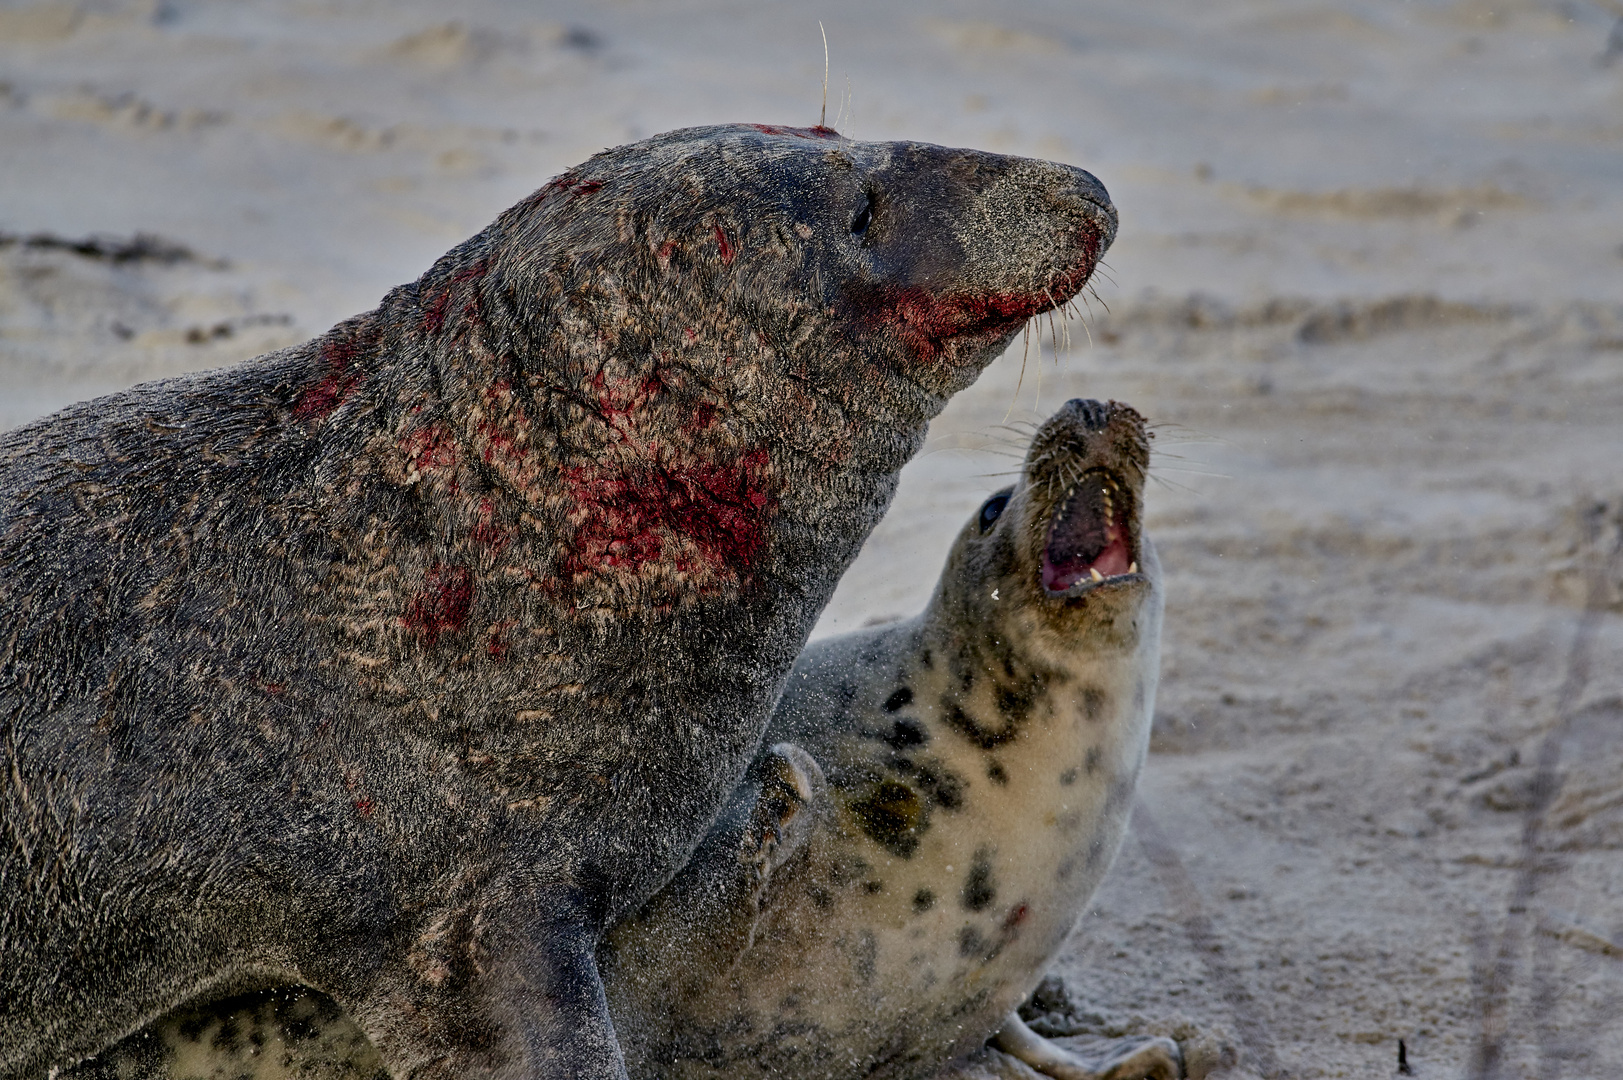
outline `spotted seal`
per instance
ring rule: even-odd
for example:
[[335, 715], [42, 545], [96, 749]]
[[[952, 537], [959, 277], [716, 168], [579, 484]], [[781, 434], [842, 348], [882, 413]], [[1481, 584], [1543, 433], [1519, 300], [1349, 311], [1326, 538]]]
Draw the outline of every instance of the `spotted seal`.
[[1074, 399], [1036, 432], [1017, 484], [990, 497], [960, 532], [927, 609], [910, 621], [818, 642], [799, 657], [765, 737], [769, 743], [723, 819], [682, 874], [646, 908], [611, 932], [603, 959], [609, 995], [634, 1077], [831, 1079], [926, 1076], [995, 1035], [1000, 1048], [1053, 1077], [1179, 1077], [1178, 1045], [1158, 1038], [1090, 1066], [1027, 1029], [1013, 1010], [1031, 992], [1083, 911], [1121, 842], [1147, 747], [1157, 679], [1162, 593], [1157, 557], [1140, 524], [1149, 445], [1142, 420], [1129, 406]]
[[[1119, 845], [1147, 742], [1156, 684], [1162, 594], [1157, 557], [1140, 524], [1147, 442], [1140, 417], [1127, 406], [1072, 400], [1036, 434], [1018, 485], [990, 497], [960, 532], [928, 609], [911, 621], [814, 643], [799, 658], [767, 732], [776, 743], [763, 751], [693, 860], [652, 902], [610, 932], [600, 956], [610, 1006], [632, 1077], [724, 1080], [776, 1076], [827, 1080], [931, 1076], [987, 1040], [1040, 1073], [1063, 1080], [1181, 1076], [1178, 1044], [1166, 1039], [1130, 1040], [1087, 1061], [1030, 1031], [1013, 1010], [1037, 982], [1086, 905]], [[197, 1005], [129, 1041], [73, 1079], [246, 1075], [266, 1080], [305, 1076], [370, 1078], [378, 1063], [328, 1002], [286, 993]]]
[[356, 1018], [393, 1076], [623, 1077], [594, 956], [604, 928], [645, 901], [685, 862], [748, 766], [785, 677], [839, 576], [884, 508], [929, 419], [1036, 314], [1075, 295], [1115, 233], [1114, 209], [1094, 177], [1068, 166], [915, 143], [856, 144], [829, 130], [740, 125], [682, 130], [601, 153], [525, 199], [372, 310], [295, 349], [86, 402], [0, 437], [0, 1078], [37, 1077], [85, 1058], [187, 999], [276, 983], [316, 986]]

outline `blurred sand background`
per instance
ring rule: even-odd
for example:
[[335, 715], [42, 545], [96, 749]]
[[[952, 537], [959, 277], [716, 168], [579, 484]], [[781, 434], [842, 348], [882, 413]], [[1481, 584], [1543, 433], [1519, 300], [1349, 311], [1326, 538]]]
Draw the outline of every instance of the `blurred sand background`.
[[1064, 160], [1093, 170], [1116, 198], [1122, 225], [1086, 323], [1042, 324], [951, 406], [819, 628], [822, 634], [917, 610], [928, 594], [952, 534], [1016, 463], [1018, 429], [1074, 395], [1128, 400], [1159, 425], [1149, 521], [1169, 574], [1162, 700], [1134, 833], [1058, 967], [1100, 1031], [1218, 1031], [1241, 1048], [1235, 1076], [1393, 1076], [1402, 1038], [1415, 1076], [1601, 1077], [1623, 1071], [1623, 456], [1623, 11], [1614, 0], [1226, 0], [819, 3], [617, 0], [605, 3], [95, 0], [0, 5], [0, 427], [142, 380], [231, 362], [305, 338], [367, 307], [533, 188], [596, 150], [678, 126], [736, 120], [809, 125], [819, 118], [825, 24], [832, 56], [827, 118], [852, 138], [912, 138]]

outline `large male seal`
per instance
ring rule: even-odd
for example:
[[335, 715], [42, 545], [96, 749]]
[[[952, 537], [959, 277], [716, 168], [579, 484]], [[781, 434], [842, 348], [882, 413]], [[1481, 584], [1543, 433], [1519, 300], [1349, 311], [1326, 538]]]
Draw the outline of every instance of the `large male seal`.
[[1162, 600], [1159, 565], [1140, 524], [1148, 445], [1142, 419], [1127, 406], [1074, 400], [1037, 432], [1016, 485], [989, 498], [960, 533], [929, 606], [914, 620], [816, 643], [797, 660], [749, 778], [686, 869], [645, 908], [610, 933], [603, 958], [608, 994], [633, 1077], [737, 1079], [777, 1076], [808, 1080], [925, 1077], [996, 1033], [999, 1048], [1056, 1077], [1179, 1077], [1177, 1044], [1151, 1039], [1091, 1068], [1025, 1028], [1013, 1010], [1033, 989], [1093, 894], [1120, 844], [1147, 749], [1157, 678]]
[[307, 344], [232, 368], [148, 385], [77, 406], [0, 437], [0, 1077], [36, 1077], [86, 1056], [188, 998], [271, 982], [318, 986], [356, 1017], [393, 1075], [614, 1078], [624, 1072], [593, 955], [604, 926], [639, 906], [681, 865], [742, 775], [792, 662], [834, 584], [884, 507], [928, 420], [1034, 315], [1075, 294], [1114, 235], [1114, 211], [1091, 175], [1066, 166], [912, 143], [854, 144], [828, 131], [731, 126], [680, 131], [602, 153], [526, 199], [380, 304]]
[[[1073, 400], [1038, 432], [1018, 485], [990, 497], [959, 535], [928, 609], [912, 621], [817, 643], [801, 654], [768, 731], [778, 744], [763, 750], [693, 861], [642, 910], [610, 932], [601, 954], [608, 999], [632, 1077], [726, 1080], [775, 1076], [830, 1080], [929, 1076], [994, 1035], [999, 1048], [1059, 1080], [1180, 1076], [1179, 1050], [1169, 1039], [1143, 1040], [1087, 1064], [1028, 1030], [1012, 1010], [1034, 986], [1088, 901], [1118, 847], [1147, 741], [1157, 676], [1161, 592], [1158, 562], [1140, 523], [1147, 445], [1139, 415], [1125, 406]], [[376, 1061], [329, 1004], [308, 995], [266, 994], [192, 1006], [121, 1045], [78, 1077], [369, 1077]]]

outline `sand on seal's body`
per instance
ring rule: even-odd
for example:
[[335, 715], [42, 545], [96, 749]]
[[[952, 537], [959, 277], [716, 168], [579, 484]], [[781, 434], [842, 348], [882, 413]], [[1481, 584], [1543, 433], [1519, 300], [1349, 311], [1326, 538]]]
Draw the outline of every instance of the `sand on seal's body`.
[[86, 402], [0, 437], [1, 809], [9, 834], [0, 866], [0, 1077], [31, 1077], [74, 1063], [194, 996], [293, 981], [325, 990], [358, 1020], [393, 1075], [623, 1076], [593, 954], [603, 928], [648, 898], [686, 858], [751, 759], [782, 680], [834, 585], [886, 504], [929, 419], [1034, 315], [1081, 289], [1114, 232], [1114, 210], [1092, 176], [1071, 167], [911, 143], [859, 144], [830, 132], [742, 126], [682, 130], [600, 154], [515, 206], [378, 306], [298, 348]]

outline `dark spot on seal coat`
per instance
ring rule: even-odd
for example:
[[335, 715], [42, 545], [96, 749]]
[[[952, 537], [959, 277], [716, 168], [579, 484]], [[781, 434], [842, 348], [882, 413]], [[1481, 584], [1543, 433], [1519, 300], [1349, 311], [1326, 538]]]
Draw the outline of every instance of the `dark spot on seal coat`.
[[993, 877], [990, 850], [983, 848], [976, 851], [961, 894], [962, 906], [967, 910], [977, 912], [984, 910], [995, 900], [997, 892]]
[[[391, 1074], [618, 1077], [622, 1072], [593, 957], [603, 927], [647, 898], [684, 860], [741, 777], [796, 653], [936, 414], [1033, 315], [1075, 295], [1113, 235], [1115, 214], [1093, 177], [1069, 167], [912, 143], [857, 144], [818, 130], [770, 132], [738, 126], [677, 131], [600, 154], [525, 199], [378, 305], [306, 344], [225, 369], [135, 387], [0, 435], [0, 813], [12, 839], [0, 851], [0, 1076], [42, 1075], [92, 1053], [203, 987], [255, 975], [323, 987], [374, 1039]], [[853, 209], [867, 202], [870, 221], [854, 235]]]

